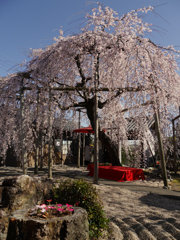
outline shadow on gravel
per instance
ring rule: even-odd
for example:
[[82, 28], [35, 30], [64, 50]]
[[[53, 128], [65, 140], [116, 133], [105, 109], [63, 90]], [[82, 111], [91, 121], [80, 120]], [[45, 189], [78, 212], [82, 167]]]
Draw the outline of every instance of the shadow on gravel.
[[12, 176], [15, 176], [22, 175], [22, 171], [23, 172], [21, 168], [4, 167], [0, 167], [0, 177], [4, 177], [4, 178]]
[[[64, 170], [58, 169], [60, 170], [53, 169], [52, 174], [53, 178], [57, 178], [66, 177], [74, 179], [75, 178], [82, 178], [88, 180], [92, 178], [88, 177], [86, 172], [82, 172], [79, 170]], [[18, 176], [23, 174], [23, 172], [22, 168], [18, 167], [8, 167], [2, 166], [4, 167], [0, 167], [0, 180], [2, 183], [3, 179], [14, 176]], [[34, 175], [34, 168], [30, 167], [29, 167], [27, 171], [27, 175], [31, 176], [48, 177], [48, 168], [46, 167], [45, 166], [42, 170], [38, 169], [38, 174], [36, 175]]]
[[[139, 199], [142, 203], [147, 205], [150, 206], [161, 208], [165, 209], [169, 211], [179, 210], [180, 212], [180, 198], [179, 196], [171, 195], [160, 195], [149, 193], [151, 194], [148, 194], [139, 198]], [[175, 203], [177, 204], [174, 204]]]

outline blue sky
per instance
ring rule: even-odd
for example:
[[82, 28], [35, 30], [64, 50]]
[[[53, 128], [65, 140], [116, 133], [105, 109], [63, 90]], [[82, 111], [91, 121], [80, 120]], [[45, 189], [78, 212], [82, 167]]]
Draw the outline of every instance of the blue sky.
[[[22, 61], [27, 60], [28, 53], [31, 48], [43, 48], [53, 43], [53, 37], [58, 36], [59, 32], [58, 30], [62, 27], [65, 34], [69, 31], [75, 33], [80, 22], [75, 20], [82, 18], [82, 14], [75, 15], [83, 11], [86, 4], [86, 0], [0, 0], [0, 28], [1, 32], [0, 41], [0, 76], [5, 76], [13, 72], [20, 71], [21, 69], [19, 65]], [[171, 45], [177, 46], [176, 49], [180, 50], [180, 0], [101, 0], [101, 3], [114, 9], [121, 16], [125, 13], [143, 6], [157, 6], [155, 9], [159, 16], [151, 12], [143, 18], [146, 21], [153, 24], [153, 28], [157, 30], [149, 36], [155, 43], [160, 44], [164, 46]]]

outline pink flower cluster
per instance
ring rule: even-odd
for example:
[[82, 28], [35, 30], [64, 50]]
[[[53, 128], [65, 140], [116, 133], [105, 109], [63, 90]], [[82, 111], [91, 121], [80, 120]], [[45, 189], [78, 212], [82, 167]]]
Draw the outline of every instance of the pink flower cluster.
[[[30, 210], [30, 215], [34, 215], [39, 216], [42, 214], [42, 215], [46, 214], [45, 215], [49, 212], [47, 211], [51, 209], [53, 210], [53, 209], [58, 211], [61, 212], [65, 212], [63, 211], [67, 210], [71, 212], [75, 211], [74, 210], [72, 207], [74, 206], [67, 204], [66, 203], [66, 207], [63, 208], [62, 206], [64, 205], [60, 204], [56, 204], [56, 206], [52, 206], [48, 205], [48, 206], [45, 204], [41, 204], [43, 205], [36, 205], [36, 207]], [[53, 200], [48, 200], [46, 201], [50, 203]]]
[[[75, 210], [72, 208], [74, 206], [67, 204], [66, 204], [67, 208], [67, 210], [71, 211], [71, 212]], [[58, 211], [64, 211], [64, 209], [62, 208], [57, 208]], [[57, 204], [58, 207], [61, 207], [63, 205], [61, 204]]]

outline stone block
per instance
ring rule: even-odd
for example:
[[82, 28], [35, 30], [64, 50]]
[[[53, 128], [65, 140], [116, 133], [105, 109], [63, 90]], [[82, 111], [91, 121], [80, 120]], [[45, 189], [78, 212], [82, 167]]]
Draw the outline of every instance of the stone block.
[[74, 208], [74, 214], [61, 217], [56, 217], [49, 219], [38, 219], [28, 216], [27, 215], [28, 209], [22, 210], [18, 210], [13, 213], [9, 220], [9, 227], [7, 236], [7, 240], [25, 240], [23, 239], [30, 240], [58, 240], [89, 240], [89, 229], [88, 216], [86, 210], [81, 208], [76, 207], [78, 208]]

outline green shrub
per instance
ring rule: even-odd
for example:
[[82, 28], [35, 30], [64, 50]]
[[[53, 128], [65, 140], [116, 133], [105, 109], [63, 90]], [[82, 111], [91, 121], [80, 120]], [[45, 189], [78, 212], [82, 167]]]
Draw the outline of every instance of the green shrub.
[[60, 183], [58, 188], [53, 187], [54, 201], [58, 203], [64, 204], [68, 203], [74, 206], [78, 206], [83, 208], [87, 210], [88, 215], [89, 227], [89, 231], [90, 239], [98, 239], [98, 237], [102, 236], [102, 230], [106, 230], [108, 229], [109, 219], [106, 218], [100, 198], [96, 189], [92, 184], [88, 182], [83, 179], [79, 179], [73, 180], [68, 179], [68, 180], [63, 181]]
[[110, 166], [112, 164], [108, 162], [104, 163], [101, 163], [98, 165], [103, 166]]

